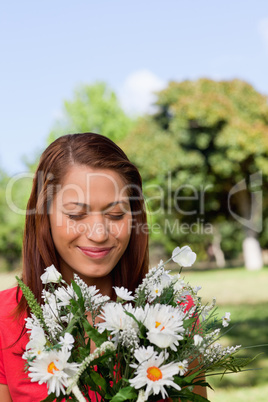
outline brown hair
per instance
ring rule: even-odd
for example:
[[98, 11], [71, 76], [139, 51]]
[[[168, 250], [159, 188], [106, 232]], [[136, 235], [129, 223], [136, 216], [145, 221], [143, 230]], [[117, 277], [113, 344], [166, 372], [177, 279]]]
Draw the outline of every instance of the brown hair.
[[[142, 190], [142, 180], [137, 168], [131, 163], [125, 154], [114, 142], [102, 135], [91, 133], [71, 134], [60, 137], [48, 146], [41, 156], [33, 182], [31, 194], [27, 206], [26, 219], [23, 242], [23, 281], [33, 292], [40, 303], [41, 301], [41, 293], [43, 288], [40, 278], [45, 268], [53, 264], [60, 271], [59, 258], [53, 242], [50, 230], [48, 213], [49, 207], [58, 188], [69, 168], [75, 164], [88, 166], [92, 168], [109, 169], [116, 171], [129, 186], [129, 194], [131, 210], [133, 215], [133, 225], [129, 244], [123, 256], [113, 271], [114, 285], [126, 287], [132, 291], [136, 288], [148, 270], [148, 235], [146, 230], [142, 230], [146, 225], [146, 215]], [[26, 304], [23, 297], [18, 308], [19, 312], [26, 311]]]

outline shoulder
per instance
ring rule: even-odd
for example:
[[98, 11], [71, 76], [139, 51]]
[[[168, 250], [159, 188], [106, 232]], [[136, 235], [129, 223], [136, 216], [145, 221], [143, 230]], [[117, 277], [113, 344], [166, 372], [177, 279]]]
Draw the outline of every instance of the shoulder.
[[[9, 313], [14, 309], [15, 309], [18, 303], [17, 302], [17, 286], [12, 288], [1, 291], [0, 292], [0, 316], [2, 317], [8, 313]], [[19, 293], [19, 300], [21, 296], [21, 290]]]

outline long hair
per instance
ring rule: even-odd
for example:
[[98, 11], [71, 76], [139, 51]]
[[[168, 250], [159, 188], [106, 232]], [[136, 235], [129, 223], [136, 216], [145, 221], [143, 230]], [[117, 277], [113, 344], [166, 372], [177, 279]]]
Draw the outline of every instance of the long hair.
[[[146, 228], [146, 215], [144, 201], [142, 194], [142, 180], [137, 168], [131, 163], [120, 147], [103, 135], [91, 133], [71, 134], [60, 137], [48, 146], [41, 156], [34, 179], [31, 194], [27, 206], [26, 218], [23, 242], [23, 281], [33, 292], [40, 303], [43, 286], [40, 279], [45, 268], [53, 264], [60, 271], [59, 257], [55, 248], [50, 230], [48, 211], [52, 201], [69, 168], [76, 164], [99, 169], [110, 169], [119, 174], [128, 187], [131, 210], [133, 217], [131, 236], [126, 250], [118, 263], [112, 270], [114, 286], [123, 286], [131, 290], [136, 288], [148, 270], [148, 235]], [[22, 297], [17, 310], [21, 313], [27, 309], [24, 297]]]

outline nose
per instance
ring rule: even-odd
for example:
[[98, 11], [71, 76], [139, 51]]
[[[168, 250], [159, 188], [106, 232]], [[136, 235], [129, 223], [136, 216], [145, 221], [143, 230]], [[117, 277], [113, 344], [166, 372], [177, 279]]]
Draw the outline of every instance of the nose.
[[87, 225], [86, 236], [88, 239], [92, 241], [97, 243], [101, 243], [105, 242], [108, 238], [109, 234], [108, 226], [105, 217], [101, 214], [92, 214], [88, 219], [86, 225]]

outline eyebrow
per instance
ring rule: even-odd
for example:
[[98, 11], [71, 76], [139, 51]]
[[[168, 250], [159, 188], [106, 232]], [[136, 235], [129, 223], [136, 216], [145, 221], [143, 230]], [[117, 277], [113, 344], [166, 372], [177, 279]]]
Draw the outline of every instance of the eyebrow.
[[[64, 207], [71, 204], [83, 207], [83, 208], [87, 207], [86, 208], [90, 209], [90, 205], [85, 203], [74, 202], [70, 201], [72, 202], [69, 202], [65, 204], [63, 204], [63, 208]], [[121, 203], [124, 204], [129, 205], [129, 203], [128, 202], [123, 200], [118, 200], [120, 201], [115, 201], [108, 204], [103, 208], [104, 210], [108, 208], [116, 205]]]

